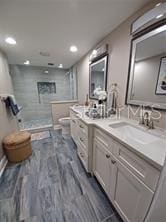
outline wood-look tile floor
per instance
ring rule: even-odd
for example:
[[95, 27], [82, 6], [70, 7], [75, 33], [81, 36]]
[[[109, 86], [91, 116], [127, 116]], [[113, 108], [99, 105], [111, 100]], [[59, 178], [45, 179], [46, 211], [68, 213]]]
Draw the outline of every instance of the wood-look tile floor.
[[63, 138], [60, 131], [51, 131], [50, 138], [32, 142], [33, 152], [32, 156], [27, 160], [20, 164], [8, 166], [0, 180], [0, 222], [70, 222], [119, 222], [121, 221], [114, 209], [95, 178], [91, 177], [84, 171], [76, 152], [76, 147], [70, 137]]

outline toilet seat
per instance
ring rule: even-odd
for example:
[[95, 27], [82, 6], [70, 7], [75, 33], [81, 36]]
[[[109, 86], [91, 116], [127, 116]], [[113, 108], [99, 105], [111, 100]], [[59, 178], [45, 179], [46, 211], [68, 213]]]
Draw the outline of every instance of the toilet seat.
[[61, 125], [66, 125], [66, 126], [70, 124], [70, 117], [63, 117], [65, 118], [61, 118], [60, 117], [59, 122]]
[[62, 131], [62, 135], [66, 135], [70, 134], [70, 117], [63, 117], [65, 118], [60, 118], [59, 121], [60, 126], [61, 124]]

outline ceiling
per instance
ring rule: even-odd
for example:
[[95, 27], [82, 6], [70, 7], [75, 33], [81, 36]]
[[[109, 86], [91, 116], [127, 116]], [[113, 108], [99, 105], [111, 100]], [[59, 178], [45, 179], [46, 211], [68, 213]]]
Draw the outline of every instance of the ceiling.
[[[0, 0], [0, 48], [6, 52], [10, 64], [22, 64], [26, 60], [30, 60], [32, 65], [47, 66], [47, 62], [53, 62], [57, 67], [61, 62], [65, 68], [69, 68], [84, 56], [89, 50], [123, 21], [149, 1], [147, 0]], [[17, 42], [16, 46], [7, 45], [4, 40], [7, 36], [11, 36], [15, 38]], [[71, 53], [69, 49], [71, 45], [75, 45], [79, 48], [77, 53]], [[41, 51], [50, 53], [50, 57], [44, 57], [39, 54]]]

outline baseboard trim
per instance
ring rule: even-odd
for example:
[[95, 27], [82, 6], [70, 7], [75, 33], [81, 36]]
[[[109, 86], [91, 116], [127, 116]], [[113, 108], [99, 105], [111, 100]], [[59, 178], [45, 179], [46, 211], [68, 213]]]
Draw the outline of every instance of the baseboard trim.
[[4, 155], [0, 162], [0, 179], [2, 175], [8, 162], [8, 161], [5, 155]]

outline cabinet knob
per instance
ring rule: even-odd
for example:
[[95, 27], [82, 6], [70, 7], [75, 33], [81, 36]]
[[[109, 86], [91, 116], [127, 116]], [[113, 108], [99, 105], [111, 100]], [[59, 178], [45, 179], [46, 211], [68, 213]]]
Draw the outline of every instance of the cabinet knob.
[[84, 141], [81, 137], [80, 140], [81, 142], [85, 142]]
[[79, 124], [80, 128], [84, 128], [81, 124], [80, 126]]
[[106, 158], [110, 158], [110, 155], [108, 154], [106, 154]]
[[114, 164], [117, 162], [115, 160], [111, 160], [111, 163]]
[[76, 123], [75, 120], [72, 120], [73, 123]]

